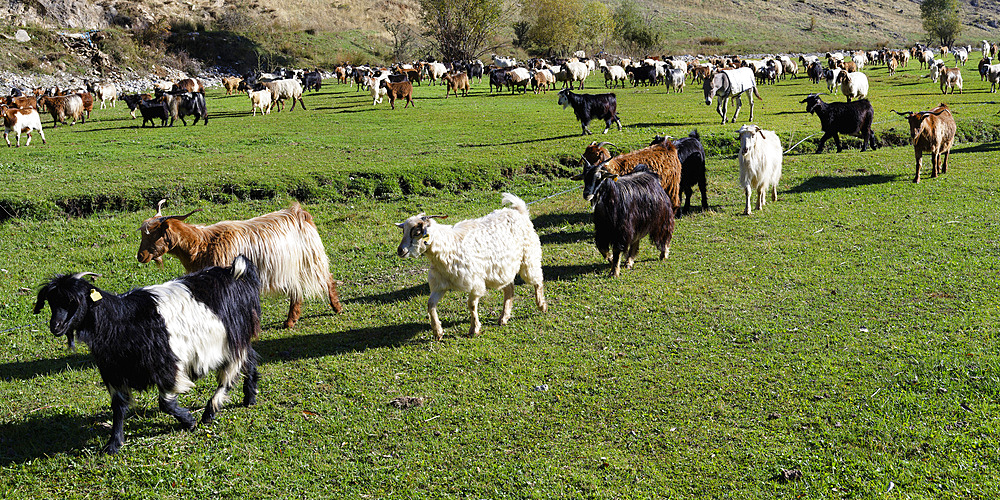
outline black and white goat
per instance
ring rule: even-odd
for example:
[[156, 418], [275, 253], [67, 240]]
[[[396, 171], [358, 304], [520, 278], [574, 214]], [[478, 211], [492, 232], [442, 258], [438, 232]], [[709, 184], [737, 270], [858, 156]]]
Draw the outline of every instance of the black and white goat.
[[133, 390], [144, 390], [154, 385], [159, 390], [159, 409], [178, 419], [185, 429], [193, 429], [197, 424], [190, 411], [177, 405], [177, 395], [192, 388], [196, 379], [212, 371], [217, 372], [218, 388], [206, 405], [200, 422], [210, 424], [240, 374], [244, 374], [244, 406], [255, 404], [259, 376], [256, 366], [257, 356], [250, 343], [260, 332], [259, 282], [256, 269], [242, 254], [234, 260], [231, 267], [211, 267], [162, 284], [135, 289], [120, 295], [99, 289], [83, 278], [87, 273], [56, 276], [40, 288], [33, 313], [39, 314], [47, 301], [51, 310], [50, 331], [57, 336], [66, 336], [71, 348], [76, 337], [88, 345], [111, 397], [113, 420], [110, 440], [103, 450], [108, 453], [116, 453], [124, 441], [123, 424]]

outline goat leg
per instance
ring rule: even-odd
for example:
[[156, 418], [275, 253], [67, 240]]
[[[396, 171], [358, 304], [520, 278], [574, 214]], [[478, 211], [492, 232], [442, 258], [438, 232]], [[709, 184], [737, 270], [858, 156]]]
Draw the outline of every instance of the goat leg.
[[256, 396], [258, 392], [259, 373], [257, 367], [257, 354], [251, 347], [248, 352], [248, 356], [243, 369], [244, 376], [243, 391], [244, 397], [243, 406], [253, 406], [256, 402]]
[[478, 336], [481, 330], [481, 325], [478, 314], [478, 304], [481, 297], [474, 294], [476, 293], [471, 291], [468, 300], [468, 307], [470, 315], [470, 321], [471, 323], [469, 331], [469, 336], [474, 337]]
[[[177, 394], [161, 391], [159, 398], [159, 409], [165, 413], [176, 418], [182, 425], [185, 430], [193, 430], [197, 424], [190, 411], [185, 408], [181, 407], [177, 404]], [[210, 411], [207, 406], [205, 412], [206, 416]]]
[[504, 300], [503, 308], [501, 316], [499, 319], [498, 324], [501, 326], [505, 326], [510, 319], [514, 294], [514, 284], [511, 283], [503, 288]]
[[437, 312], [437, 304], [444, 295], [444, 291], [432, 291], [428, 301], [428, 313], [432, 329], [438, 342], [443, 339], [443, 330]]
[[126, 391], [113, 390], [111, 400], [111, 407], [113, 416], [113, 420], [110, 440], [102, 451], [109, 454], [115, 454], [123, 444], [124, 438], [123, 424], [127, 413], [130, 399], [130, 394]]
[[288, 314], [283, 326], [287, 329], [291, 329], [297, 322], [301, 315], [301, 301], [297, 301], [293, 299], [290, 299], [290, 304]]
[[328, 281], [328, 293], [329, 301], [330, 305], [334, 312], [339, 314], [342, 310], [342, 306], [339, 301], [339, 296], [337, 290], [337, 282], [331, 274]]

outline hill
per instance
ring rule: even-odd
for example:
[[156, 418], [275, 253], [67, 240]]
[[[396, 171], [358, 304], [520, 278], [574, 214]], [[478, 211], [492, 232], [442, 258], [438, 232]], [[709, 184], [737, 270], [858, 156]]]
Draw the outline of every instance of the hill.
[[[197, 72], [202, 66], [245, 67], [290, 65], [327, 67], [345, 60], [391, 61], [392, 37], [386, 29], [387, 24], [410, 26], [418, 33], [418, 4], [396, 0], [274, 0], [267, 2], [252, 0], [99, 0], [95, 2], [72, 0], [14, 0], [0, 18], [12, 26], [0, 46], [9, 56], [1, 69], [29, 72], [86, 71], [95, 54], [90, 50], [76, 50], [53, 33], [62, 30], [103, 30], [105, 41], [97, 47], [109, 54], [105, 59], [114, 69], [151, 67], [155, 64]], [[661, 49], [652, 53], [694, 54], [782, 52], [807, 52], [849, 48], [902, 47], [925, 39], [919, 16], [919, 1], [907, 0], [638, 0], [638, 5], [664, 41]], [[975, 0], [961, 0], [964, 29], [959, 42], [977, 47], [982, 39], [997, 40], [996, 27], [1000, 25], [1000, 3]], [[37, 41], [29, 46], [12, 40], [14, 28], [26, 26]], [[413, 54], [425, 55], [427, 42], [414, 33]], [[592, 52], [602, 49], [615, 52], [615, 47], [582, 47]]]

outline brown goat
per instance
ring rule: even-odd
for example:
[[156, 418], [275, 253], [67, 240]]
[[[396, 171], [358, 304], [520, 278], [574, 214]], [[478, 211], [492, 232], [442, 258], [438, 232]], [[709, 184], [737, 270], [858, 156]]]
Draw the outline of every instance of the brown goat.
[[74, 125], [77, 120], [85, 122], [83, 116], [84, 110], [82, 96], [75, 94], [67, 96], [43, 96], [39, 98], [37, 102], [40, 109], [45, 109], [52, 116], [55, 127], [60, 123], [66, 124], [67, 118], [71, 118]]
[[[586, 154], [590, 153], [594, 159], [601, 161], [601, 165], [609, 174], [622, 175], [632, 172], [638, 164], [645, 164], [651, 172], [655, 173], [659, 176], [661, 185], [669, 197], [676, 213], [680, 208], [680, 183], [682, 170], [675, 145], [670, 140], [654, 144], [642, 149], [622, 154], [613, 158], [603, 159], [604, 156], [611, 156], [602, 145], [607, 143], [594, 144], [588, 146]], [[584, 179], [582, 173], [571, 179], [576, 180]]]
[[177, 81], [172, 87], [173, 92], [174, 91], [197, 92], [204, 93], [205, 85], [203, 81], [196, 79], [187, 78]]
[[442, 77], [446, 82], [447, 85], [445, 98], [448, 98], [449, 93], [453, 91], [457, 98], [458, 94], [458, 90], [462, 90], [463, 96], [467, 96], [470, 88], [468, 76], [464, 71], [456, 74], [447, 74]]
[[413, 86], [409, 81], [395, 82], [391, 82], [384, 80], [382, 82], [382, 86], [387, 89], [387, 95], [390, 100], [391, 109], [394, 109], [394, 102], [398, 99], [404, 99], [407, 101], [404, 107], [404, 109], [411, 104], [415, 106], [412, 96], [413, 92]]
[[9, 107], [23, 109], [32, 108], [37, 109], [38, 107], [36, 96], [22, 96], [18, 97], [8, 96], [5, 99], [5, 104]]
[[314, 296], [327, 296], [332, 309], [338, 313], [342, 310], [336, 289], [337, 281], [330, 275], [328, 258], [311, 215], [296, 202], [287, 208], [244, 221], [225, 221], [205, 226], [189, 225], [183, 221], [199, 209], [182, 216], [161, 216], [161, 208], [165, 200], [161, 200], [156, 214], [144, 222], [140, 228], [141, 240], [137, 258], [140, 263], [155, 261], [161, 264], [164, 253], [176, 256], [189, 273], [211, 266], [224, 266], [238, 255], [245, 255], [259, 270], [262, 292], [288, 295], [290, 304], [287, 318], [284, 324], [287, 329], [295, 325], [301, 314], [301, 304], [304, 298]]
[[83, 111], [86, 112], [87, 119], [90, 119], [94, 101], [93, 95], [88, 92], [81, 92], [76, 93], [81, 97], [82, 101]]
[[839, 61], [837, 66], [849, 73], [858, 71], [857, 64], [853, 61]]
[[937, 177], [940, 169], [940, 173], [946, 173], [949, 153], [954, 141], [956, 130], [956, 124], [948, 107], [944, 102], [937, 107], [929, 111], [896, 113], [907, 118], [910, 128], [916, 163], [914, 183], [919, 183], [922, 164], [922, 154], [927, 152], [932, 154], [932, 168], [931, 177]]
[[228, 77], [223, 77], [221, 80], [222, 84], [226, 91], [226, 96], [231, 95], [238, 90], [239, 85], [243, 80], [242, 78], [233, 76]]

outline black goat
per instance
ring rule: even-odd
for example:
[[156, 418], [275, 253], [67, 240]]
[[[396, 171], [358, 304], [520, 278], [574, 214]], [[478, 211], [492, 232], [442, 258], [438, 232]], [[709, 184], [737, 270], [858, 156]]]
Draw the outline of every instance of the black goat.
[[807, 103], [806, 112], [814, 113], [821, 119], [821, 129], [825, 132], [815, 153], [821, 153], [825, 143], [829, 138], [833, 138], [837, 147], [837, 151], [841, 152], [843, 148], [838, 134], [845, 134], [857, 136], [862, 139], [862, 151], [866, 151], [869, 145], [873, 150], [877, 148], [872, 127], [874, 115], [873, 107], [866, 98], [851, 102], [835, 102], [827, 103], [823, 102], [818, 94], [811, 94], [799, 103]]
[[508, 83], [508, 76], [506, 71], [502, 69], [495, 69], [490, 72], [489, 77], [489, 92], [492, 93], [495, 86], [498, 92], [503, 90], [504, 85]]
[[[681, 166], [680, 190], [686, 195], [683, 211], [674, 209], [676, 213], [685, 214], [690, 212], [690, 201], [693, 194], [693, 186], [698, 185], [701, 196], [701, 203], [703, 211], [708, 210], [709, 206], [707, 200], [706, 157], [698, 132], [694, 129], [687, 137], [673, 140]], [[666, 137], [656, 136], [650, 145], [667, 141]]]
[[821, 63], [817, 61], [810, 64], [807, 69], [807, 73], [809, 78], [812, 83], [817, 84], [823, 79], [825, 78], [825, 73]]
[[656, 73], [656, 67], [651, 65], [644, 65], [637, 68], [631, 68], [626, 71], [627, 75], [632, 77], [634, 87], [637, 86], [641, 81], [645, 86], [646, 84], [655, 85], [659, 82]]
[[[151, 126], [155, 128], [155, 119], [161, 119], [161, 126], [167, 126], [167, 120], [170, 116], [169, 108], [166, 101], [160, 98], [154, 99], [141, 99], [138, 103], [138, 109], [143, 118], [142, 127], [145, 127], [148, 121]], [[127, 98], [132, 96], [126, 96]]]
[[[631, 269], [635, 259], [641, 239], [648, 235], [652, 244], [660, 250], [660, 260], [665, 259], [669, 253], [669, 246], [675, 224], [673, 208], [669, 197], [661, 187], [659, 177], [646, 169], [645, 165], [638, 165], [632, 173], [619, 176], [608, 172], [600, 165], [592, 165], [584, 158], [584, 197], [592, 200], [594, 206], [593, 219], [595, 227], [595, 245], [605, 259], [609, 260], [612, 265], [612, 276], [620, 276], [621, 254], [626, 253], [626, 268]], [[609, 247], [613, 254], [609, 258]]]
[[304, 73], [300, 79], [304, 91], [312, 89], [316, 91], [320, 91], [322, 84], [322, 75], [317, 71], [311, 71], [313, 72]]
[[575, 94], [568, 89], [564, 89], [559, 92], [558, 103], [565, 108], [572, 106], [577, 118], [581, 123], [583, 131], [581, 135], [593, 134], [589, 129], [589, 123], [594, 119], [600, 119], [606, 122], [604, 133], [608, 132], [612, 123], [617, 124], [618, 130], [623, 129], [617, 114], [617, 102], [615, 93], [595, 94]]
[[86, 272], [71, 276], [57, 275], [39, 290], [33, 313], [39, 314], [47, 301], [51, 310], [50, 331], [57, 336], [66, 336], [71, 348], [76, 337], [87, 344], [111, 398], [113, 418], [111, 437], [103, 451], [114, 454], [124, 442], [123, 424], [133, 390], [144, 390], [154, 385], [159, 391], [159, 409], [179, 420], [185, 429], [193, 429], [197, 424], [190, 411], [177, 405], [177, 395], [189, 391], [196, 379], [213, 370], [217, 372], [218, 388], [206, 405], [201, 421], [206, 424], [211, 422], [240, 373], [244, 374], [244, 405], [255, 404], [259, 376], [256, 367], [257, 355], [250, 344], [260, 331], [259, 279], [255, 267], [244, 256], [238, 256], [231, 267], [210, 267], [163, 284], [136, 289], [121, 295], [99, 289], [83, 278]]

